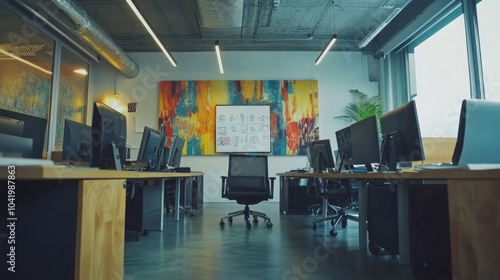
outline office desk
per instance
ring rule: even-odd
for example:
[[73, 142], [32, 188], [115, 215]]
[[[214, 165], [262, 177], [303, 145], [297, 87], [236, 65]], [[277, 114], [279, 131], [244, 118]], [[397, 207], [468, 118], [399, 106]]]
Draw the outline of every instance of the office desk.
[[500, 243], [497, 236], [500, 231], [500, 170], [443, 170], [436, 171], [389, 173], [341, 174], [320, 174], [278, 173], [277, 176], [283, 176], [299, 178], [318, 177], [329, 179], [352, 179], [357, 181], [359, 185], [359, 249], [366, 249], [367, 240], [366, 229], [366, 183], [375, 180], [381, 180], [398, 183], [398, 226], [400, 262], [405, 265], [410, 263], [409, 254], [408, 193], [408, 185], [414, 182], [425, 182], [439, 181], [447, 184], [448, 192], [449, 215], [453, 279], [500, 279], [500, 266], [497, 265], [497, 261], [500, 257]]
[[[7, 167], [2, 165], [0, 173], [0, 184], [2, 184], [0, 197], [2, 201], [0, 213], [2, 224], [0, 228], [0, 256], [1, 266], [0, 279], [110, 279], [123, 279], [125, 206], [126, 192], [124, 187], [127, 180], [162, 179], [177, 178], [176, 188], [181, 189], [181, 179], [198, 176], [202, 173], [174, 173], [101, 170], [52, 166], [28, 167], [15, 167], [15, 179], [9, 178]], [[7, 271], [7, 254], [12, 251], [10, 246], [15, 246], [15, 273]], [[8, 194], [8, 185], [14, 185], [15, 197], [10, 201], [14, 207], [13, 215], [9, 215], [7, 202]], [[8, 244], [6, 238], [14, 235], [15, 244]], [[16, 227], [6, 228], [11, 223]], [[177, 206], [180, 198], [176, 198]]]

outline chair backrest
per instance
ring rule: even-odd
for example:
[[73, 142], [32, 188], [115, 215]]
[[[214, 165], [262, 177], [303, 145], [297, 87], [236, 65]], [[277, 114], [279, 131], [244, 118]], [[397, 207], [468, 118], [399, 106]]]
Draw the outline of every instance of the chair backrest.
[[500, 163], [500, 123], [497, 121], [500, 120], [500, 102], [489, 101], [485, 100], [464, 100], [462, 103], [457, 140], [452, 160], [455, 165], [464, 165], [478, 163], [483, 163], [487, 164], [496, 163]]
[[268, 175], [268, 170], [267, 155], [249, 155], [231, 154], [229, 157], [228, 175], [225, 193], [226, 197], [260, 197], [262, 199], [272, 198], [272, 194], [270, 192], [270, 185]]
[[228, 176], [254, 176], [268, 178], [268, 161], [266, 155], [251, 155], [229, 154], [229, 161]]

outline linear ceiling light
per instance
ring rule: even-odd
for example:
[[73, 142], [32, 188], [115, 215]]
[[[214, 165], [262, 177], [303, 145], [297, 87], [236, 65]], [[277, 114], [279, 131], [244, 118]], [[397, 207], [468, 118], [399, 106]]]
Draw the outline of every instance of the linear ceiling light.
[[215, 41], [215, 49], [219, 66], [220, 72], [222, 74], [224, 73], [223, 62], [222, 64], [222, 59], [219, 46], [219, 41], [217, 41], [219, 40]]
[[52, 72], [41, 67], [29, 61], [19, 57], [4, 50], [0, 48], [0, 53], [4, 54], [12, 58], [28, 65], [49, 75], [52, 75]]
[[338, 35], [334, 34], [331, 39], [329, 43], [326, 47], [321, 53], [318, 57], [315, 62], [315, 65], [319, 65], [319, 64], [329, 51], [332, 47], [336, 41]]
[[173, 58], [164, 47], [160, 41], [154, 33], [140, 13], [139, 11], [131, 0], [126, 0], [126, 1], [139, 19], [143, 25], [155, 41], [174, 67], [178, 66]]

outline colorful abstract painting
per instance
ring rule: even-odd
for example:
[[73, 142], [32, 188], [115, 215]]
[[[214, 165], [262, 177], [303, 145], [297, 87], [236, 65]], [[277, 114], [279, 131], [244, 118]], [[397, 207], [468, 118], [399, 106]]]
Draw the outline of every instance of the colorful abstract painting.
[[317, 136], [317, 120], [319, 116], [318, 107], [318, 82], [314, 80], [301, 80], [229, 81], [218, 80], [214, 81], [160, 81], [159, 124], [165, 123], [166, 131], [169, 141], [176, 135], [186, 140], [183, 153], [187, 155], [216, 155], [215, 148], [215, 105], [250, 105], [269, 104], [271, 108], [271, 155], [305, 155], [307, 142]]

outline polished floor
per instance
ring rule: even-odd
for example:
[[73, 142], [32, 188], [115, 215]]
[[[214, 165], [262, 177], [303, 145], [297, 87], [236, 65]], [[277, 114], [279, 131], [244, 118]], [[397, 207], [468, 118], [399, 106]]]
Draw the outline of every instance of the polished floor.
[[163, 232], [153, 231], [147, 236], [141, 236], [139, 242], [135, 242], [133, 238], [127, 238], [125, 246], [124, 280], [147, 279], [177, 279], [202, 280], [265, 279], [279, 279], [288, 280], [310, 279], [314, 280], [331, 279], [379, 279], [383, 280], [400, 279], [413, 279], [410, 267], [398, 265], [397, 256], [373, 256], [367, 251], [358, 249], [358, 224], [349, 220], [347, 228], [343, 229], [338, 225], [338, 237], [332, 237], [328, 234], [331, 228], [329, 222], [319, 226], [317, 230], [312, 230], [312, 223], [316, 217], [304, 215], [284, 215], [279, 213], [279, 204], [267, 202], [252, 206], [250, 209], [267, 213], [272, 219], [273, 227], [269, 230], [262, 221], [248, 231], [242, 217], [236, 217], [230, 226], [227, 222], [224, 230], [219, 227], [220, 218], [230, 212], [241, 210], [243, 207], [234, 203], [207, 203], [191, 217], [182, 217], [178, 223], [174, 221], [172, 214], [165, 216]]

